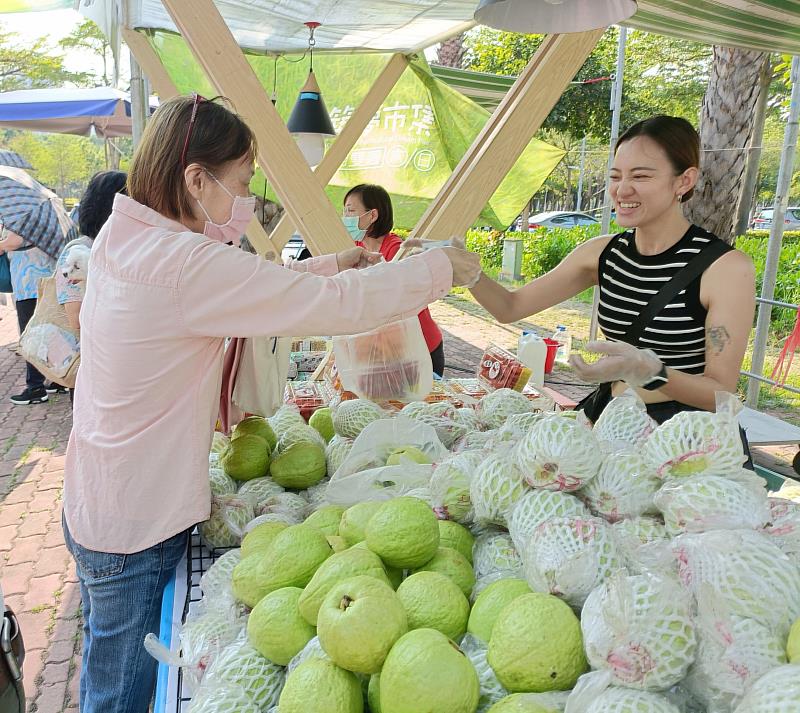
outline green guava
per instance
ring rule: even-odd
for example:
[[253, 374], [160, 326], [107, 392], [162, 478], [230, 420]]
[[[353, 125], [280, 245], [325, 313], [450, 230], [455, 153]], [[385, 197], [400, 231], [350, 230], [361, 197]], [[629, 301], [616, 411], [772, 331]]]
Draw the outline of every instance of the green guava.
[[455, 550], [464, 556], [471, 565], [473, 560], [473, 553], [474, 537], [466, 527], [452, 520], [438, 520], [440, 538], [439, 547], [448, 547]]
[[235, 494], [237, 490], [237, 483], [234, 479], [227, 475], [221, 467], [215, 467], [213, 466], [209, 468], [209, 482], [212, 496], [228, 495]]
[[333, 553], [325, 537], [319, 530], [302, 524], [288, 527], [277, 534], [271, 544], [258, 556], [243, 559], [233, 570], [233, 592], [237, 599], [252, 608], [265, 596], [271, 592], [284, 587], [305, 587], [319, 566]]
[[326, 443], [329, 442], [334, 435], [334, 430], [332, 413], [330, 408], [326, 407], [316, 410], [311, 416], [308, 423], [319, 432], [321, 436], [325, 439]]
[[789, 663], [800, 663], [800, 619], [797, 619], [792, 626], [789, 633], [786, 650], [787, 656]]
[[330, 589], [319, 610], [317, 633], [322, 647], [335, 663], [345, 669], [362, 674], [372, 674], [380, 671], [386, 657], [397, 640], [408, 631], [406, 613], [397, 595], [388, 584], [374, 577], [359, 575], [337, 583]]
[[333, 417], [334, 428], [337, 435], [355, 439], [368, 424], [376, 420], [383, 418], [384, 414], [381, 408], [371, 401], [364, 399], [355, 399], [341, 402], [335, 410]]
[[550, 707], [546, 708], [531, 700], [531, 694], [520, 693], [516, 693], [505, 697], [493, 705], [488, 711], [488, 713], [555, 713], [555, 709]]
[[277, 443], [277, 437], [274, 431], [268, 422], [263, 418], [259, 416], [250, 416], [239, 422], [234, 428], [231, 438], [231, 440], [235, 440], [244, 435], [255, 435], [264, 439], [269, 446], [270, 452], [274, 450]]
[[380, 702], [380, 673], [372, 674], [369, 680], [367, 701], [370, 713], [382, 713]]
[[380, 507], [382, 503], [378, 501], [364, 501], [347, 508], [342, 516], [339, 527], [339, 534], [343, 537], [350, 547], [365, 539], [365, 529], [368, 522]]
[[518, 597], [532, 592], [527, 583], [523, 579], [512, 578], [504, 578], [490, 584], [477, 596], [470, 613], [467, 630], [487, 644], [490, 640], [492, 629], [497, 618], [505, 606]]
[[327, 536], [337, 536], [339, 532], [339, 526], [344, 510], [341, 506], [333, 505], [324, 505], [310, 515], [305, 519], [304, 524], [314, 527], [320, 530]]
[[397, 590], [397, 595], [405, 608], [408, 620], [409, 629], [435, 629], [451, 639], [457, 640], [465, 633], [469, 614], [469, 602], [457, 585], [448, 577], [438, 572], [423, 571], [409, 576], [401, 583]]
[[262, 598], [250, 613], [247, 624], [247, 635], [251, 645], [269, 660], [284, 667], [302, 649], [315, 634], [315, 629], [299, 614], [298, 603], [302, 590], [297, 587], [285, 587], [274, 591]]
[[[240, 638], [227, 646], [217, 655], [203, 677], [203, 688], [216, 688], [222, 684], [228, 684], [239, 687], [254, 701], [258, 701], [261, 706], [276, 706], [285, 680], [285, 672], [283, 667], [267, 659], [244, 638]], [[240, 713], [236, 709], [231, 708], [231, 713]]]
[[489, 643], [488, 660], [501, 683], [511, 692], [539, 692], [571, 689], [587, 667], [580, 622], [568, 604], [551, 595], [538, 593], [520, 595], [504, 607], [496, 618]]
[[279, 533], [288, 527], [286, 523], [275, 521], [264, 522], [250, 530], [243, 538], [241, 544], [241, 549], [242, 559], [254, 554], [265, 551]]
[[339, 535], [332, 536], [330, 535], [326, 535], [326, 538], [329, 544], [335, 553], [341, 552], [345, 550], [349, 547], [345, 539]]
[[457, 646], [442, 633], [432, 629], [416, 629], [405, 634], [394, 646], [387, 657], [380, 675], [380, 697], [382, 713], [475, 713], [479, 700], [479, 683], [477, 673], [470, 661]]
[[270, 474], [275, 482], [284, 487], [299, 489], [304, 489], [316, 484], [326, 475], [327, 470], [324, 449], [319, 445], [304, 441], [293, 444], [274, 457], [270, 465]]
[[411, 497], [399, 497], [382, 503], [367, 524], [365, 531], [366, 541], [370, 549], [377, 554], [388, 564], [395, 567], [412, 568], [420, 567], [434, 557], [439, 545], [439, 531], [437, 519], [429, 505], [421, 500]]
[[335, 665], [332, 661], [316, 658], [310, 658], [295, 668], [287, 677], [278, 705], [279, 713], [363, 713], [363, 699], [361, 687], [358, 679], [354, 674]]
[[316, 626], [320, 606], [335, 584], [358, 575], [364, 575], [371, 576], [388, 585], [390, 585], [379, 557], [365, 547], [355, 547], [334, 554], [321, 564], [305, 588], [299, 602], [299, 609], [304, 618], [311, 624]]
[[267, 475], [270, 461], [270, 447], [266, 440], [257, 435], [245, 434], [231, 441], [220, 457], [220, 462], [227, 475], [238, 481], [246, 481]]
[[387, 458], [386, 465], [389, 466], [401, 465], [406, 462], [421, 464], [429, 464], [432, 462], [429, 456], [416, 447], [410, 446], [393, 448]]
[[469, 562], [462, 554], [449, 547], [440, 546], [433, 557], [421, 567], [414, 569], [413, 572], [428, 571], [434, 571], [448, 576], [461, 590], [465, 597], [469, 598], [475, 583], [475, 575]]

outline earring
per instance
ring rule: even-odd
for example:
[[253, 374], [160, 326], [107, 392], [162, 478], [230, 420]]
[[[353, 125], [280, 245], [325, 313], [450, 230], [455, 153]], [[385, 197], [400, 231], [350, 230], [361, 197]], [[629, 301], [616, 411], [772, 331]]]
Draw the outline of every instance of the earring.
[[679, 193], [676, 195], [676, 199], [678, 203], [681, 203], [683, 198], [683, 195]]

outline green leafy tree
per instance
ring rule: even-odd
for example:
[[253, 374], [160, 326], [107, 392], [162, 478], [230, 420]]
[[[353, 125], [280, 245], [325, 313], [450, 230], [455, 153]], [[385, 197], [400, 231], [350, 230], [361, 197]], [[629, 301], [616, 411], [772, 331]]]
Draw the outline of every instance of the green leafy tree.
[[0, 24], [0, 92], [22, 89], [41, 88], [73, 84], [79, 86], [91, 85], [91, 75], [87, 73], [69, 71], [64, 64], [64, 56], [56, 52], [50, 47], [47, 37], [41, 37], [28, 44], [23, 42], [17, 34], [6, 30]]
[[83, 50], [93, 53], [101, 59], [103, 68], [102, 75], [93, 77], [95, 86], [111, 86], [116, 84], [117, 76], [117, 71], [111, 45], [101, 29], [91, 20], [87, 19], [73, 29], [71, 33], [59, 41], [59, 46], [65, 50]]

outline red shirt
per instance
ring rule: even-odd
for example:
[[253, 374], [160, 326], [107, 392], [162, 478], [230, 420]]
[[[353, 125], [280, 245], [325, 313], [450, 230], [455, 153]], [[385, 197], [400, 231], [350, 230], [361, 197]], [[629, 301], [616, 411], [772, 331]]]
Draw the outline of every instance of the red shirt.
[[[442, 344], [443, 339], [441, 331], [433, 320], [428, 308], [424, 308], [418, 315], [422, 331], [429, 351], [432, 352]], [[402, 245], [402, 241], [396, 234], [390, 233], [383, 237], [379, 250], [380, 253], [387, 262], [391, 261]], [[365, 244], [361, 241], [357, 241], [355, 245], [366, 248]]]

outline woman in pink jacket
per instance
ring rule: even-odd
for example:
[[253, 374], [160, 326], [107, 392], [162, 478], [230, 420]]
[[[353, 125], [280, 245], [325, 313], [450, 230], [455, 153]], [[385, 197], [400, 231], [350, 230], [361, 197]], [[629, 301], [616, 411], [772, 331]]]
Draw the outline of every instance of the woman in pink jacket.
[[396, 318], [417, 313], [427, 304], [445, 295], [453, 284], [470, 284], [480, 273], [478, 258], [456, 249], [435, 250], [397, 263], [352, 270], [370, 256], [360, 247], [298, 263], [293, 271], [233, 248], [252, 217], [254, 207], [249, 188], [254, 168], [254, 138], [247, 124], [221, 104], [198, 97], [180, 97], [162, 104], [150, 121], [130, 167], [127, 196], [117, 195], [111, 216], [94, 242], [81, 318], [82, 362], [77, 381], [73, 425], [66, 456], [64, 496], [64, 534], [76, 562], [83, 604], [84, 634], [80, 703], [82, 713], [146, 713], [154, 688], [156, 665], [141, 645], [147, 632], [157, 632], [161, 595], [185, 549], [191, 527], [208, 518], [210, 509], [207, 460], [219, 403], [224, 339], [229, 336], [298, 336], [363, 332]]

